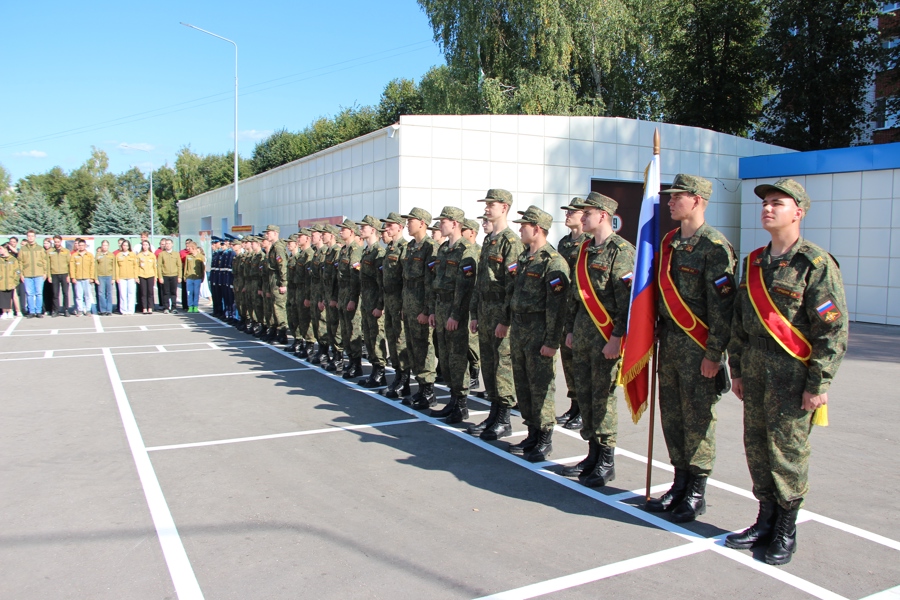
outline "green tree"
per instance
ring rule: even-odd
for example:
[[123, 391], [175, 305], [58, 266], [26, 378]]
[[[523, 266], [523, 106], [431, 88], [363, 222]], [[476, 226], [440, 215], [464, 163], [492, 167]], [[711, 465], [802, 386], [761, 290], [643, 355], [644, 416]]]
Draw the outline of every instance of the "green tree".
[[165, 234], [178, 233], [178, 211], [175, 187], [176, 177], [175, 170], [166, 164], [154, 171], [153, 181], [155, 210], [162, 227], [161, 232]]
[[113, 234], [134, 235], [145, 229], [142, 222], [141, 215], [136, 208], [133, 202], [127, 199], [118, 199], [108, 190], [102, 190], [96, 208], [93, 214], [89, 232], [95, 235], [108, 235]]
[[770, 25], [763, 41], [765, 56], [764, 66], [771, 74], [771, 83], [775, 91], [764, 107], [762, 126], [756, 134], [757, 139], [799, 150], [810, 150], [848, 146], [858, 141], [869, 121], [867, 93], [882, 53], [878, 32], [874, 24], [880, 4], [874, 0], [783, 0], [773, 4]]
[[0, 163], [0, 218], [2, 218], [13, 208], [15, 199], [14, 190], [11, 185], [11, 176], [4, 166]]
[[377, 120], [379, 126], [384, 127], [388, 126], [399, 121], [401, 115], [422, 114], [423, 104], [422, 95], [414, 80], [400, 78], [390, 81], [384, 88], [377, 110], [378, 115]]
[[707, 128], [722, 132], [745, 136], [759, 119], [763, 98], [768, 88], [759, 44], [768, 25], [763, 0], [694, 0], [680, 6], [672, 20], [685, 24], [668, 40], [663, 86], [667, 91], [665, 110], [667, 120], [680, 124]]
[[42, 174], [30, 174], [19, 180], [16, 185], [17, 192], [23, 193], [27, 191], [39, 191], [44, 194], [48, 201], [57, 207], [64, 202], [69, 189], [69, 176], [61, 167], [55, 166], [47, 172]]
[[265, 139], [257, 143], [254, 148], [251, 160], [251, 169], [255, 175], [303, 157], [308, 149], [308, 144], [301, 134], [287, 131], [285, 128], [275, 132]]
[[70, 214], [65, 210], [53, 205], [42, 192], [34, 190], [28, 190], [17, 193], [14, 208], [0, 222], [0, 230], [4, 233], [22, 233], [30, 229], [41, 235], [66, 234], [75, 234], [81, 231]]
[[137, 167], [132, 167], [131, 169], [115, 176], [116, 181], [115, 188], [115, 195], [121, 198], [126, 197], [134, 199], [144, 199], [149, 198], [149, 181]]

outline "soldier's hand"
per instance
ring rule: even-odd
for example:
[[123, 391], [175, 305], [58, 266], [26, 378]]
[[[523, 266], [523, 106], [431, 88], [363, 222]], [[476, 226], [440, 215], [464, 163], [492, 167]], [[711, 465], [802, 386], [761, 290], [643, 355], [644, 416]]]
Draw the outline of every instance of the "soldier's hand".
[[280, 286], [278, 289], [279, 293], [283, 295], [285, 294], [287, 290], [286, 286]]
[[742, 378], [732, 378], [731, 390], [734, 394], [739, 400], [743, 400], [744, 391], [743, 390]]
[[574, 341], [574, 337], [573, 333], [567, 333], [565, 341], [566, 347], [571, 349], [573, 346]]
[[380, 318], [383, 314], [383, 310], [377, 309], [373, 309], [372, 314], [375, 318]]
[[260, 289], [258, 292], [258, 295], [262, 297], [263, 295], [263, 293]]
[[470, 324], [469, 328], [471, 333], [476, 334], [478, 331], [478, 323], [477, 319], [470, 320]]
[[346, 306], [347, 313], [348, 312], [352, 312], [356, 310], [356, 302], [350, 300]]
[[272, 296], [272, 294], [268, 292], [266, 292], [265, 297], [267, 298], [271, 298]]
[[556, 355], [557, 349], [555, 348], [551, 348], [547, 346], [542, 346], [540, 350], [541, 356], [546, 357], [552, 357]]
[[445, 327], [447, 331], [456, 331], [458, 327], [459, 323], [459, 322], [451, 317], [449, 317], [446, 323]]
[[507, 337], [508, 334], [509, 326], [501, 324], [498, 324], [495, 329], [495, 337], [502, 339]]
[[618, 358], [620, 354], [621, 346], [621, 337], [611, 336], [609, 340], [602, 350], [604, 357], [610, 360]]
[[319, 311], [323, 311], [325, 310], [325, 306], [324, 302], [320, 301], [317, 304]]
[[807, 411], [812, 411], [822, 406], [827, 404], [827, 393], [814, 395], [804, 390], [802, 397], [802, 408]]
[[304, 299], [304, 307], [309, 308], [311, 304], [310, 300], [308, 299]]
[[718, 372], [720, 367], [720, 363], [715, 361], [710, 360], [704, 357], [701, 362], [700, 371], [703, 376], [707, 378], [714, 378]]
[[430, 314], [427, 319], [427, 323], [431, 328], [435, 328], [436, 326], [436, 317], [434, 314]]
[[338, 306], [337, 301], [333, 300], [332, 300], [330, 301], [329, 302], [329, 306], [331, 306], [333, 308], [337, 308]]

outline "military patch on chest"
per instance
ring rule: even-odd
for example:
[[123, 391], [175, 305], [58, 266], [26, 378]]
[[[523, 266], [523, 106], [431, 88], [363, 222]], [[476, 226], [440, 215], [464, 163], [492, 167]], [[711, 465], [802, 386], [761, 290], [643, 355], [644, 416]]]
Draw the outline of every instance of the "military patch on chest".
[[529, 277], [537, 278], [541, 278], [543, 274], [539, 273], [531, 272], [526, 272], [526, 275]]
[[780, 268], [783, 268], [789, 266], [790, 263], [787, 261], [782, 260], [784, 261], [780, 261], [777, 266]]
[[349, 264], [349, 259], [341, 259], [341, 261], [340, 262], [344, 264]]
[[370, 266], [374, 263], [373, 262], [369, 260], [364, 260], [363, 263]]
[[594, 270], [607, 271], [609, 267], [607, 266], [609, 265], [594, 264], [590, 264], [589, 268]]
[[554, 294], [558, 294], [563, 293], [566, 289], [566, 282], [560, 277], [554, 277], [549, 283], [550, 288]]
[[423, 260], [422, 258], [418, 256], [414, 256], [413, 258], [412, 256], [412, 260], [420, 262], [424, 261]]
[[503, 257], [498, 255], [491, 255], [488, 257], [490, 261], [500, 263], [504, 262], [503, 261]]
[[458, 261], [448, 260], [447, 259], [446, 263], [451, 266], [455, 266], [458, 265]]
[[830, 323], [839, 319], [842, 315], [840, 311], [830, 297], [827, 300], [816, 308], [817, 313], [822, 320], [826, 323]]
[[694, 275], [696, 275], [700, 273], [699, 269], [687, 266], [680, 266], [679, 265], [678, 270], [682, 272], [687, 273]]
[[687, 245], [683, 247], [683, 250], [686, 252], [692, 252], [694, 248], [694, 246], [692, 245]]
[[794, 299], [798, 299], [802, 298], [801, 292], [778, 286], [772, 286], [771, 291], [778, 294]]
[[734, 291], [734, 283], [731, 276], [726, 274], [715, 280], [714, 284], [719, 295], [723, 298], [729, 297]]
[[[388, 259], [389, 260], [394, 261], [398, 261], [400, 257], [393, 255], [387, 257]], [[422, 259], [417, 259], [420, 260]]]

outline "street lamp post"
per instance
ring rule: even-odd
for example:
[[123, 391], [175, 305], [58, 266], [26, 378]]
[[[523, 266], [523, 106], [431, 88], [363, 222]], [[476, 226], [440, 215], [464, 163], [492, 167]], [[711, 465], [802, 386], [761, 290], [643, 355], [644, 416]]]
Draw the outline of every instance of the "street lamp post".
[[[155, 235], [154, 226], [154, 212], [153, 189], [153, 169], [152, 158], [150, 161], [150, 176], [149, 180], [150, 184], [150, 232], [151, 238]], [[150, 149], [141, 148], [122, 143], [119, 147], [142, 151], [146, 152], [150, 155]]]
[[234, 108], [234, 187], [233, 226], [238, 224], [239, 205], [238, 207], [239, 191], [238, 182], [239, 178], [238, 165], [238, 46], [234, 41], [206, 30], [184, 22], [179, 23], [185, 26], [194, 29], [230, 43], [234, 46], [235, 54], [235, 77]]

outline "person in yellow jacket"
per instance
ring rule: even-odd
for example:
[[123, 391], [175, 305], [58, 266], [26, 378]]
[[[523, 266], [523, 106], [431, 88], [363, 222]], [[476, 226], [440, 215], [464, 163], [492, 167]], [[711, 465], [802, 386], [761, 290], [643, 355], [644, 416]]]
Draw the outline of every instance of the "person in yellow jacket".
[[112, 315], [112, 304], [113, 282], [115, 278], [116, 255], [109, 251], [109, 242], [104, 240], [96, 255], [95, 264], [95, 281], [97, 288], [98, 314], [103, 315]]
[[6, 320], [12, 318], [13, 297], [17, 287], [22, 279], [22, 273], [18, 259], [11, 254], [7, 245], [4, 244], [0, 246], [0, 308], [2, 312], [0, 319]]
[[141, 243], [141, 250], [137, 256], [138, 269], [137, 273], [139, 282], [140, 304], [143, 314], [152, 314], [154, 303], [154, 290], [157, 274], [157, 258], [153, 251], [149, 241], [144, 238]]
[[176, 298], [178, 285], [182, 282], [182, 263], [178, 252], [173, 252], [173, 243], [171, 239], [167, 238], [162, 241], [162, 249], [157, 255], [157, 280], [161, 284], [160, 301], [164, 314], [172, 313], [177, 315], [177, 303]]
[[[68, 249], [63, 245], [61, 235], [53, 235], [53, 246], [47, 252], [52, 286], [53, 302], [56, 306], [56, 315], [68, 317], [70, 279], [69, 272], [69, 262], [70, 254]], [[60, 291], [62, 300], [60, 301]]]
[[194, 313], [198, 312], [198, 305], [201, 285], [204, 279], [205, 273], [205, 256], [202, 250], [199, 246], [192, 242], [188, 249], [188, 253], [185, 258], [184, 265], [183, 277], [186, 283], [188, 299], [188, 312]]
[[134, 314], [136, 298], [135, 299], [136, 279], [138, 275], [138, 265], [136, 254], [132, 251], [130, 242], [126, 239], [122, 244], [121, 249], [115, 256], [116, 260], [115, 271], [119, 295], [119, 313], [125, 315]]
[[74, 287], [75, 316], [88, 315], [92, 304], [92, 298], [91, 287], [95, 279], [95, 263], [93, 254], [87, 251], [84, 239], [78, 238], [75, 242], [75, 251], [69, 256], [69, 278]]
[[46, 252], [43, 247], [37, 244], [34, 230], [29, 230], [26, 235], [26, 241], [20, 245], [18, 257], [26, 292], [26, 309], [29, 318], [43, 317], [43, 286], [45, 281], [49, 279], [49, 263]]

